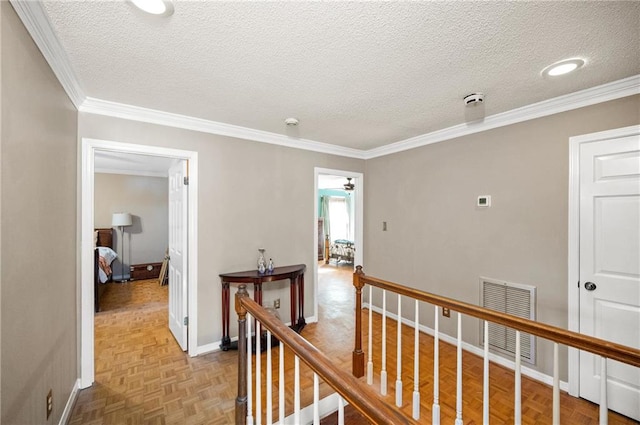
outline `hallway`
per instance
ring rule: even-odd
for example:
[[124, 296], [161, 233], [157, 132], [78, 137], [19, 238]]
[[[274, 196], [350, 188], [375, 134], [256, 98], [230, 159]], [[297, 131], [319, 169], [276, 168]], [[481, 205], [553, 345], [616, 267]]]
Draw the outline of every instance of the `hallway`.
[[[80, 392], [70, 423], [74, 425], [123, 424], [234, 424], [237, 380], [237, 351], [217, 352], [191, 358], [180, 350], [167, 327], [166, 289], [152, 280], [116, 286], [104, 296], [106, 311], [96, 314], [96, 381], [93, 386]], [[307, 325], [301, 334], [345, 371], [350, 371], [353, 346], [353, 288], [351, 282], [351, 266], [320, 265], [319, 270], [319, 322]], [[482, 359], [464, 352], [464, 420], [466, 424], [482, 424], [481, 394]], [[492, 423], [513, 423], [513, 371], [491, 364]], [[523, 376], [523, 424], [550, 424], [551, 412], [551, 388]], [[441, 341], [441, 406], [443, 423], [453, 423], [455, 416], [455, 348]], [[432, 359], [433, 338], [421, 333], [421, 418], [429, 418], [432, 400]], [[598, 424], [597, 405], [561, 393], [562, 423]], [[285, 355], [286, 413], [290, 413], [293, 407], [292, 384], [293, 359], [288, 350]], [[302, 407], [312, 400], [312, 373], [303, 365], [301, 369]], [[394, 400], [395, 349], [388, 349], [389, 395], [379, 397], [392, 404]], [[379, 389], [380, 355], [380, 335], [374, 336], [374, 388]], [[405, 414], [411, 415], [410, 401], [413, 382], [405, 378], [404, 386]], [[388, 347], [395, 347], [396, 323], [391, 321], [387, 323]], [[404, 376], [411, 376], [412, 355], [406, 349], [403, 359]], [[635, 422], [610, 412], [609, 424], [631, 424]], [[403, 341], [413, 341], [413, 329], [403, 325]], [[320, 392], [322, 398], [333, 391], [321, 381]], [[349, 424], [363, 423], [355, 413], [347, 418]], [[380, 329], [380, 315], [374, 313], [374, 329]], [[126, 303], [110, 310], [109, 304], [115, 305], [116, 299]], [[368, 310], [363, 312], [363, 323], [368, 319]], [[279, 351], [276, 347], [272, 353], [275, 359]], [[273, 417], [277, 421], [277, 406]]]

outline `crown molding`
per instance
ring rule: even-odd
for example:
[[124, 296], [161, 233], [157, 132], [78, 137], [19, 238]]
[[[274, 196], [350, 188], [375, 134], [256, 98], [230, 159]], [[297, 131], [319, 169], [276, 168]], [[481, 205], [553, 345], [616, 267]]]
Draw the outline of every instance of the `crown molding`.
[[299, 138], [213, 121], [87, 97], [80, 86], [66, 54], [54, 31], [41, 3], [37, 1], [21, 0], [9, 0], [71, 100], [79, 111], [95, 114], [174, 127], [288, 147], [359, 159], [371, 159], [492, 129], [633, 95], [640, 94], [640, 74], [635, 76], [536, 103], [485, 118], [481, 121], [461, 124], [369, 150], [361, 150]]
[[89, 113], [137, 121], [180, 128], [207, 133], [255, 141], [293, 148], [306, 150], [352, 158], [363, 159], [364, 151], [305, 139], [295, 138], [283, 135], [234, 125], [177, 114], [118, 103], [87, 97], [80, 107], [79, 111]]
[[596, 104], [628, 96], [640, 94], [640, 75], [636, 75], [624, 79], [550, 99], [487, 117], [481, 121], [457, 125], [380, 147], [365, 151], [363, 159], [370, 159], [404, 151], [419, 147], [497, 128]]
[[37, 1], [15, 0], [10, 0], [11, 4], [20, 18], [24, 25], [46, 60], [72, 102], [77, 109], [83, 103], [85, 96], [72, 69], [65, 51], [54, 32], [51, 24], [41, 2]]
[[481, 121], [461, 124], [366, 151], [303, 139], [299, 139], [274, 133], [197, 118], [87, 97], [78, 109], [83, 112], [174, 127], [277, 145], [329, 154], [366, 160], [401, 152], [423, 146], [477, 133], [596, 104], [628, 96], [640, 94], [640, 74], [624, 79], [547, 100], [488, 117]]

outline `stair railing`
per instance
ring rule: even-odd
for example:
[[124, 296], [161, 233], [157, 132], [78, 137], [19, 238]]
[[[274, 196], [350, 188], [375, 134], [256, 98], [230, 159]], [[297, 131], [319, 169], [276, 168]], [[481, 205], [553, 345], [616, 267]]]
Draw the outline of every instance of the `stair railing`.
[[[256, 320], [255, 339], [255, 352], [261, 354], [262, 328], [266, 329], [267, 357], [267, 372], [272, 370], [270, 347], [272, 334], [279, 342], [279, 368], [280, 373], [279, 386], [279, 424], [284, 422], [284, 388], [283, 365], [284, 347], [290, 349], [295, 354], [294, 391], [294, 404], [293, 423], [300, 424], [300, 394], [299, 361], [304, 363], [314, 372], [314, 424], [319, 423], [318, 412], [318, 382], [320, 378], [339, 394], [339, 409], [346, 401], [365, 418], [374, 424], [418, 424], [414, 420], [403, 415], [399, 410], [380, 401], [378, 395], [370, 388], [348, 372], [339, 368], [324, 354], [302, 337], [285, 325], [247, 295], [246, 284], [241, 284], [235, 296], [235, 307], [238, 317], [239, 332], [238, 341], [238, 388], [235, 411], [235, 425], [254, 424], [261, 424], [262, 419], [261, 404], [261, 373], [259, 367], [260, 361], [256, 361], [255, 389], [256, 413], [254, 419], [251, 402], [253, 398], [252, 389], [253, 377], [251, 373], [252, 356], [251, 339], [251, 318]], [[272, 419], [270, 413], [273, 408], [272, 393], [268, 390], [273, 383], [267, 382], [266, 418], [267, 425], [271, 424]]]
[[[352, 372], [355, 377], [365, 376], [365, 354], [362, 348], [362, 295], [364, 286], [369, 285], [369, 307], [368, 360], [366, 366], [367, 384], [373, 385], [372, 334], [372, 287], [382, 288], [382, 360], [380, 376], [380, 395], [387, 394], [386, 364], [386, 291], [392, 292], [398, 295], [398, 338], [402, 321], [401, 302], [400, 298], [404, 296], [415, 300], [414, 322], [415, 326], [414, 355], [414, 366], [413, 419], [418, 420], [420, 416], [419, 342], [419, 302], [425, 302], [435, 306], [434, 323], [434, 354], [432, 424], [440, 424], [439, 379], [439, 357], [438, 353], [439, 341], [439, 309], [446, 308], [453, 312], [457, 312], [456, 425], [462, 425], [462, 314], [484, 320], [484, 340], [488, 341], [488, 326], [489, 322], [503, 325], [516, 330], [515, 339], [514, 374], [514, 423], [521, 424], [521, 372], [520, 333], [525, 332], [552, 341], [554, 345], [554, 352], [552, 414], [552, 423], [560, 424], [560, 398], [558, 350], [560, 344], [586, 351], [601, 356], [600, 376], [607, 376], [606, 359], [616, 360], [640, 368], [640, 350], [630, 347], [519, 317], [481, 307], [365, 275], [361, 266], [357, 266], [353, 278], [353, 284], [355, 288], [355, 342], [352, 357]], [[489, 424], [489, 343], [485, 342], [484, 346], [483, 379], [483, 423]], [[607, 401], [607, 379], [600, 379], [600, 392], [599, 423], [603, 425], [607, 423], [608, 408]], [[397, 355], [396, 403], [398, 407], [402, 406], [401, 355]], [[397, 343], [399, 354], [401, 343], [399, 339]]]

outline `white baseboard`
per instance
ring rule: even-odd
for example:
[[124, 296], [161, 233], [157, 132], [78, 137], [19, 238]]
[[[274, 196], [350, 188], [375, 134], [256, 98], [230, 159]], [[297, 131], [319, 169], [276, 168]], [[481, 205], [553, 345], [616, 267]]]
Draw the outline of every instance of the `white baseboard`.
[[68, 400], [66, 404], [59, 422], [59, 425], [67, 425], [71, 417], [72, 411], [79, 394], [80, 386], [80, 381], [79, 379], [75, 381], [73, 386]]
[[[540, 382], [553, 386], [553, 377], [541, 372], [525, 366], [521, 365], [521, 370], [522, 374]], [[515, 362], [506, 358], [497, 355], [493, 353], [489, 353], [489, 360], [495, 363], [515, 371]], [[484, 349], [463, 341], [462, 345], [462, 349], [483, 358], [484, 354]], [[439, 331], [439, 339], [454, 346], [457, 346], [457, 338], [450, 336]], [[419, 325], [419, 330], [424, 333], [433, 336], [435, 335], [434, 330], [424, 325]], [[415, 323], [407, 318], [403, 318], [402, 323], [415, 329]], [[560, 381], [560, 389], [564, 391], [568, 391], [568, 383], [564, 381]], [[386, 316], [397, 321], [397, 315], [387, 311]], [[374, 305], [370, 308], [377, 313], [382, 314], [382, 309]], [[363, 303], [363, 308], [368, 308], [371, 306], [367, 303]]]
[[[199, 346], [197, 346], [197, 349], [195, 353], [189, 353], [191, 357], [199, 356], [202, 355], [222, 350], [220, 349], [221, 341], [215, 341], [215, 342]], [[237, 337], [233, 338], [232, 337], [232, 341], [237, 340]]]

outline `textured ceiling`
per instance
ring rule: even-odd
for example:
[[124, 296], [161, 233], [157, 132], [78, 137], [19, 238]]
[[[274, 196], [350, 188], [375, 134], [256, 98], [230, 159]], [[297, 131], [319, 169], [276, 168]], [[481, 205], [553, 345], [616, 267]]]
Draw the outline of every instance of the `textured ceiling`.
[[[640, 2], [204, 2], [176, 0], [174, 14], [167, 19], [145, 15], [125, 1], [44, 1], [44, 7], [84, 92], [89, 97], [181, 114], [315, 141], [367, 150], [623, 78], [640, 74]], [[551, 63], [570, 57], [583, 57], [588, 64], [573, 75], [543, 79], [539, 72]], [[477, 90], [486, 93], [485, 104], [475, 109], [465, 108], [461, 97]], [[301, 121], [296, 129], [287, 128], [282, 120], [293, 115]]]

